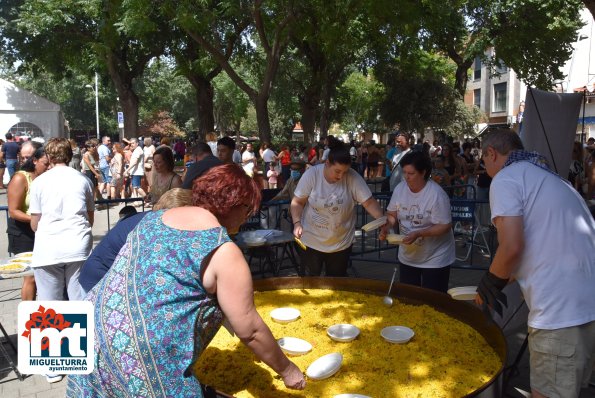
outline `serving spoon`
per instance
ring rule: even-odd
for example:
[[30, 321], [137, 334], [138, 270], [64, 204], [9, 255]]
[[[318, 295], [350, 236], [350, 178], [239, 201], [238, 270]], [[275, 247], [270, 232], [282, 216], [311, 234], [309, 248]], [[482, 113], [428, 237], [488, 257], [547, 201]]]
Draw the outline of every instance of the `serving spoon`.
[[390, 295], [395, 278], [397, 270], [397, 267], [395, 267], [394, 270], [389, 288], [387, 295], [383, 297], [383, 304], [388, 307], [391, 307], [393, 304], [393, 299]]

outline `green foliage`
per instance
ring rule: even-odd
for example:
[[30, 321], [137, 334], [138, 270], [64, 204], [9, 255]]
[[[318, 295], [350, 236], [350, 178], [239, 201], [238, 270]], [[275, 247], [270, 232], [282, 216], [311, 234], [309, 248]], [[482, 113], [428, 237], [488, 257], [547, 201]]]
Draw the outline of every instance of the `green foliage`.
[[[217, 128], [221, 131], [235, 131], [240, 125], [243, 119], [247, 117], [249, 106], [249, 100], [245, 93], [236, 86], [227, 75], [221, 74], [214, 79], [213, 82], [215, 89], [214, 107], [215, 121]], [[242, 131], [257, 131], [256, 122], [256, 117], [254, 112], [254, 108], [251, 108], [253, 113], [253, 120], [254, 124], [246, 126], [242, 124]]]
[[[483, 58], [484, 62], [493, 65], [500, 59], [508, 66], [513, 68], [520, 78], [528, 84], [547, 89], [551, 87], [554, 80], [562, 77], [560, 69], [570, 57], [572, 44], [576, 38], [576, 32], [581, 27], [580, 12], [583, 2], [576, 0], [528, 0], [524, 1], [510, 0], [459, 0], [447, 1], [423, 0], [420, 4], [423, 10], [421, 37], [427, 49], [433, 49], [454, 61], [458, 67], [455, 86], [462, 96], [466, 87], [468, 69], [476, 56]], [[492, 46], [496, 52], [489, 56], [484, 53]]]
[[188, 121], [196, 117], [196, 101], [194, 89], [185, 77], [179, 75], [176, 71], [176, 66], [171, 59], [163, 57], [152, 61], [144, 72], [142, 79], [139, 79], [135, 89], [139, 94], [140, 101], [139, 116], [141, 121], [145, 120], [162, 111], [167, 111], [169, 116], [172, 118], [176, 125], [188, 131], [192, 130], [196, 128], [192, 123], [188, 124]]
[[337, 121], [340, 121], [341, 129], [345, 131], [349, 131], [354, 132], [359, 130], [372, 131], [376, 132], [381, 128], [378, 124], [378, 111], [381, 99], [384, 95], [384, 87], [376, 80], [372, 74], [365, 76], [360, 72], [352, 72], [338, 90], [337, 101], [338, 113]]

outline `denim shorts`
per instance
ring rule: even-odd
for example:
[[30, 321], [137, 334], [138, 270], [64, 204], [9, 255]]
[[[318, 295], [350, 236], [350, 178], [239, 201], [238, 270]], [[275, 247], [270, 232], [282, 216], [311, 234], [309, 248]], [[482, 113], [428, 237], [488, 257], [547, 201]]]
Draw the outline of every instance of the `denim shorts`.
[[111, 181], [111, 177], [109, 175], [109, 167], [104, 167], [106, 168], [100, 168], [100, 172], [104, 183], [108, 183]]
[[139, 188], [141, 187], [141, 183], [142, 177], [141, 175], [132, 175], [131, 178], [131, 184], [133, 188]]

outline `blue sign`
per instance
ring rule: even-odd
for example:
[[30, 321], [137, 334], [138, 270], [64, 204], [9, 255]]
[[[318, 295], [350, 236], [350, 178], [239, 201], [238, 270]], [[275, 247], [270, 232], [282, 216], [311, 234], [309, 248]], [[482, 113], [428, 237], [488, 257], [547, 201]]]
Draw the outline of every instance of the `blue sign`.
[[123, 112], [118, 112], [117, 114], [118, 122], [118, 126], [119, 128], [123, 128], [124, 126], [124, 117]]

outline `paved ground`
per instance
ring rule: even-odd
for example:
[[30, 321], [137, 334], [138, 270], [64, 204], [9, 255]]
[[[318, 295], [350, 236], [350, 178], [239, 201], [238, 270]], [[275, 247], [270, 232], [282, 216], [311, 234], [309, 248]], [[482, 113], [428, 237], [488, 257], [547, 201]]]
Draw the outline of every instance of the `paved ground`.
[[[0, 372], [0, 397], [5, 398], [27, 397], [48, 398], [63, 397], [65, 392], [66, 384], [65, 380], [59, 383], [48, 384], [43, 376], [29, 376], [23, 382], [16, 379], [14, 372]], [[0, 321], [7, 331], [12, 341], [16, 342], [17, 307], [20, 300], [21, 279], [0, 280]], [[371, 254], [364, 256], [365, 261], [355, 260], [350, 272], [355, 276], [389, 281], [393, 271], [395, 254], [394, 250], [385, 252], [381, 255]], [[511, 362], [517, 352], [526, 334], [526, 308], [523, 308], [504, 330], [509, 346]], [[529, 385], [527, 353], [521, 359], [518, 373], [510, 381], [506, 395], [512, 397], [519, 397], [528, 396]], [[451, 272], [450, 287], [472, 285], [477, 285], [483, 271], [455, 269]], [[95, 242], [99, 241], [107, 232], [107, 210], [96, 211], [96, 223], [93, 229]], [[0, 212], [0, 253], [7, 254], [7, 241], [4, 233], [6, 225], [5, 217]], [[482, 253], [478, 251], [474, 253], [474, 263], [485, 266], [490, 260]], [[110, 219], [112, 226], [116, 221], [119, 208], [110, 209]], [[595, 398], [595, 389], [584, 390], [581, 398]], [[6, 205], [6, 198], [5, 191], [0, 191], [0, 205]], [[0, 368], [4, 367], [7, 363], [4, 358], [0, 358]], [[292, 268], [284, 271], [284, 275], [294, 275]], [[458, 254], [464, 253], [466, 249], [459, 244]], [[16, 362], [16, 356], [5, 343], [6, 349], [11, 353]], [[509, 292], [512, 297], [515, 292]]]

